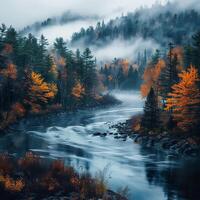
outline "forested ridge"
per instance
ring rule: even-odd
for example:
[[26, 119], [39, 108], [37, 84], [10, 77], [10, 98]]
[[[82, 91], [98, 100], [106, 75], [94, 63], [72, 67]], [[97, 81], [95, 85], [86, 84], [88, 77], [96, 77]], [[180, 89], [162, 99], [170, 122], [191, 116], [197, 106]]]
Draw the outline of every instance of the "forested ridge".
[[97, 23], [96, 27], [91, 26], [87, 29], [83, 28], [78, 32], [73, 34], [71, 43], [75, 45], [79, 43], [87, 45], [103, 46], [116, 39], [127, 40], [133, 39], [138, 37], [142, 37], [144, 39], [153, 39], [156, 43], [160, 44], [162, 48], [166, 48], [169, 42], [169, 41], [174, 43], [178, 45], [183, 45], [187, 44], [191, 36], [191, 35], [195, 33], [196, 28], [200, 26], [200, 15], [198, 11], [195, 10], [173, 11], [172, 7], [171, 10], [164, 7], [162, 11], [156, 11], [152, 8], [139, 10], [133, 13], [129, 13], [120, 17], [113, 19], [106, 23], [102, 22]]

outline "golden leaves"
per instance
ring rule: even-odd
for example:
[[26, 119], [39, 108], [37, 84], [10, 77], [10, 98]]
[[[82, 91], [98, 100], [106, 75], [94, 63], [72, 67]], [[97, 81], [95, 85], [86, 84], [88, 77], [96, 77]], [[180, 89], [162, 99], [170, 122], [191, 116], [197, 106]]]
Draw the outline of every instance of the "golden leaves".
[[24, 101], [28, 104], [31, 105], [32, 109], [32, 111], [36, 113], [40, 111], [40, 103], [46, 104], [48, 101], [53, 99], [57, 93], [58, 89], [56, 84], [52, 83], [46, 83], [41, 75], [41, 74], [35, 72], [31, 72], [30, 78], [30, 82], [28, 96], [28, 100]]
[[6, 176], [0, 175], [0, 184], [1, 182], [4, 186], [6, 190], [13, 192], [18, 192], [22, 191], [22, 190], [25, 186], [25, 184], [23, 180], [22, 179], [14, 180], [15, 179], [8, 177], [10, 176]]
[[157, 87], [157, 83], [161, 72], [166, 66], [166, 64], [164, 60], [160, 59], [159, 59], [158, 63], [154, 66], [150, 65], [145, 69], [143, 77], [144, 83], [142, 84], [140, 89], [141, 91], [142, 96], [145, 97], [149, 94], [150, 89], [153, 87], [153, 88]]
[[166, 110], [173, 110], [174, 119], [178, 121], [178, 125], [181, 129], [185, 130], [189, 130], [192, 126], [194, 124], [197, 122], [195, 116], [196, 116], [196, 112], [198, 112], [197, 107], [200, 103], [200, 91], [197, 86], [197, 82], [199, 82], [198, 71], [195, 67], [191, 66], [187, 71], [182, 71], [179, 75], [180, 79], [181, 79], [179, 83], [172, 86], [173, 92], [169, 94], [169, 98], [167, 99]]

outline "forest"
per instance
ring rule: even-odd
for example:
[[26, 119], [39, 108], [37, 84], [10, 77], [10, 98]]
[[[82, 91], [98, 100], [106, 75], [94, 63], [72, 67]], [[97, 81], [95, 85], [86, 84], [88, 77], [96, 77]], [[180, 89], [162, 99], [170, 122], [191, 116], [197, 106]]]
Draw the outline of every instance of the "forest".
[[[16, 20], [11, 16], [5, 16], [4, 10], [8, 10], [5, 1], [0, 8], [0, 67], [0, 195], [3, 200], [91, 200], [129, 200], [198, 200], [200, 195], [199, 187], [200, 183], [199, 159], [200, 153], [200, 26], [200, 8], [197, 0], [186, 1], [174, 0], [159, 3], [153, 0], [149, 3], [126, 0], [122, 3], [116, 1], [103, 3], [96, 0], [83, 3], [79, 0], [75, 1], [68, 0], [64, 4], [61, 0], [53, 1], [47, 4], [44, 0], [37, 2], [30, 1], [30, 5], [20, 3], [20, 0], [14, 0], [10, 9], [14, 9]], [[22, 14], [20, 23], [17, 8], [23, 14], [26, 10], [30, 12], [30, 16]], [[33, 12], [30, 8], [33, 4], [36, 8]], [[22, 6], [14, 6], [16, 2]]]
[[24, 37], [17, 33], [13, 27], [7, 27], [3, 24], [1, 27], [0, 42], [0, 113], [0, 120], [1, 118], [0, 128], [3, 129], [20, 118], [27, 114], [31, 114], [44, 113], [52, 110], [66, 109], [71, 110], [83, 107], [98, 106], [98, 104], [114, 103], [115, 100], [110, 96], [102, 96], [101, 93], [103, 90], [104, 86], [99, 77], [100, 75], [96, 67], [96, 62], [89, 48], [86, 48], [84, 52], [81, 53], [78, 49], [74, 52], [67, 48], [67, 44], [65, 43], [63, 38], [57, 38], [52, 49], [48, 48], [48, 42], [43, 35], [38, 39], [31, 34], [28, 35], [28, 37]]
[[113, 20], [111, 20], [107, 23], [103, 22], [98, 22], [96, 27], [91, 26], [86, 29], [82, 28], [80, 32], [74, 33], [72, 37], [72, 45], [81, 42], [88, 45], [102, 46], [116, 39], [129, 40], [136, 37], [141, 37], [145, 39], [154, 39], [164, 50], [170, 41], [171, 42], [177, 45], [187, 45], [190, 39], [191, 35], [195, 33], [196, 27], [200, 26], [200, 17], [199, 12], [195, 10], [177, 11], [178, 12], [171, 11], [165, 8], [167, 10], [162, 9], [154, 13], [151, 9], [141, 9], [134, 13], [128, 13], [127, 15], [119, 17]]

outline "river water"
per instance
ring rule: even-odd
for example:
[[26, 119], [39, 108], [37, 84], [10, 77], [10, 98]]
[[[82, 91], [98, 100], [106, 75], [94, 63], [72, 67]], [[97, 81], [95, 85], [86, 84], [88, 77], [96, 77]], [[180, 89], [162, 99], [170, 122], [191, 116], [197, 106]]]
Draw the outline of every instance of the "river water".
[[53, 159], [61, 159], [65, 161], [66, 165], [71, 165], [81, 172], [90, 172], [95, 176], [96, 172], [101, 171], [106, 171], [105, 176], [111, 189], [116, 191], [120, 188], [128, 186], [129, 190], [129, 199], [134, 200], [162, 200], [181, 199], [179, 200], [193, 199], [197, 200], [200, 199], [200, 165], [198, 161], [185, 159], [176, 159], [169, 155], [164, 154], [151, 149], [143, 149], [140, 145], [136, 144], [130, 139], [124, 141], [121, 139], [115, 139], [113, 135], [109, 135], [106, 137], [94, 137], [93, 133], [99, 132], [104, 133], [109, 133], [116, 130], [110, 130], [109, 126], [118, 122], [122, 122], [136, 114], [142, 112], [143, 102], [138, 92], [134, 91], [129, 93], [119, 91], [113, 94], [123, 103], [109, 108], [95, 109], [91, 111], [84, 110], [73, 113], [66, 113], [43, 117], [38, 119], [27, 120], [19, 124], [8, 134], [0, 137], [0, 151], [20, 156], [24, 154], [28, 151], [32, 151], [43, 157]]

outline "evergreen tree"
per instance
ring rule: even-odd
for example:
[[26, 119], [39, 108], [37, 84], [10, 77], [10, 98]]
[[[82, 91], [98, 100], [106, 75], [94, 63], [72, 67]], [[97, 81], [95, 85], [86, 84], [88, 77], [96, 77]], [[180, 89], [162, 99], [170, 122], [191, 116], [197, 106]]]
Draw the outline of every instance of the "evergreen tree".
[[161, 89], [160, 90], [160, 95], [163, 97], [164, 101], [167, 97], [168, 93], [169, 93], [173, 90], [172, 89], [171, 87], [179, 81], [177, 67], [178, 63], [177, 54], [173, 54], [172, 50], [173, 48], [171, 42], [169, 45], [170, 50], [167, 58], [166, 67], [161, 71], [159, 81], [159, 85]]
[[197, 67], [199, 73], [200, 75], [200, 31], [194, 35], [193, 38], [193, 48], [192, 52], [193, 56], [193, 62], [192, 64], [196, 67]]
[[157, 96], [156, 96], [154, 91], [152, 87], [147, 97], [144, 108], [144, 112], [141, 123], [141, 127], [145, 129], [152, 130], [159, 127], [159, 112]]
[[120, 67], [118, 73], [117, 77], [118, 81], [118, 87], [121, 88], [123, 83], [125, 79], [124, 72], [122, 67]]
[[56, 51], [56, 53], [59, 53], [57, 54], [64, 58], [68, 57], [67, 56], [67, 49], [68, 51], [66, 42], [64, 42], [64, 40], [61, 36], [60, 38], [56, 38], [56, 39], [54, 43], [54, 47]]
[[82, 57], [83, 61], [83, 85], [85, 89], [87, 95], [89, 95], [89, 96], [93, 94], [93, 90], [97, 79], [96, 74], [96, 69], [95, 61], [93, 57], [90, 49], [88, 48], [87, 47], [83, 53]]

